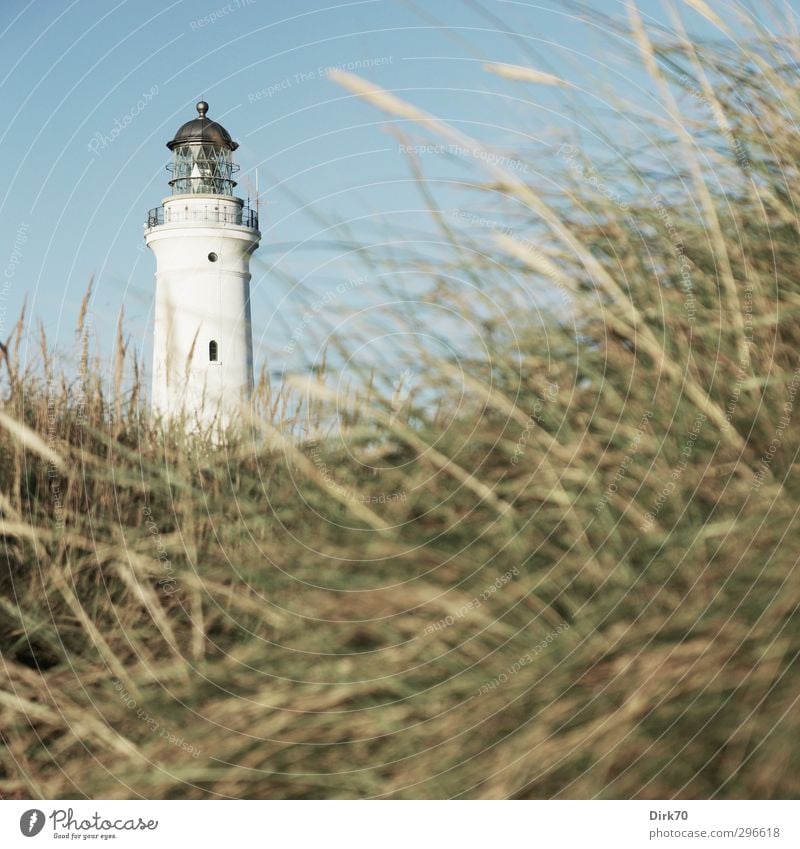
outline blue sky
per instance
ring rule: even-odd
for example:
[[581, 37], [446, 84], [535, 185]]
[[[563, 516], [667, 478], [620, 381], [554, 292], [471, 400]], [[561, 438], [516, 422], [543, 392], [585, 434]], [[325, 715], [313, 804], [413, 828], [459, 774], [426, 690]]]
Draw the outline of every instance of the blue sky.
[[[241, 146], [236, 155], [241, 166], [239, 195], [249, 195], [259, 169], [263, 240], [253, 267], [253, 318], [257, 360], [278, 369], [299, 308], [287, 279], [303, 277], [310, 291], [321, 294], [359, 270], [325, 247], [337, 234], [326, 232], [320, 220], [353, 219], [355, 231], [377, 238], [392, 231], [402, 237], [422, 229], [420, 203], [403, 156], [382, 115], [329, 82], [323, 70], [328, 66], [355, 66], [354, 71], [501, 148], [549, 146], [573, 121], [562, 89], [533, 90], [484, 73], [483, 61], [523, 64], [556, 73], [587, 87], [634, 91], [639, 82], [622, 62], [620, 43], [599, 28], [585, 25], [557, 4], [484, 1], [485, 16], [470, 2], [403, 3], [398, 0], [375, 0], [329, 5], [309, 0], [289, 4], [256, 0], [100, 2], [96, 0], [4, 0], [0, 32], [0, 88], [4, 113], [0, 143], [7, 171], [0, 187], [0, 253], [6, 273], [0, 292], [0, 336], [4, 341], [26, 296], [31, 317], [42, 319], [50, 339], [70, 354], [78, 306], [91, 276], [95, 282], [90, 316], [102, 351], [111, 352], [114, 324], [123, 305], [133, 345], [149, 360], [154, 261], [141, 240], [144, 215], [168, 193], [165, 143], [182, 123], [195, 115], [194, 104], [201, 96], [210, 102], [209, 116], [224, 124]], [[641, 2], [642, 14], [667, 21], [661, 2]], [[683, 11], [690, 28], [708, 31], [707, 25], [691, 11]], [[453, 166], [440, 158], [424, 166], [445, 176]], [[588, 4], [606, 13], [621, 8], [611, 1]], [[590, 104], [602, 121], [602, 102]], [[365, 290], [353, 286], [354, 305]]]

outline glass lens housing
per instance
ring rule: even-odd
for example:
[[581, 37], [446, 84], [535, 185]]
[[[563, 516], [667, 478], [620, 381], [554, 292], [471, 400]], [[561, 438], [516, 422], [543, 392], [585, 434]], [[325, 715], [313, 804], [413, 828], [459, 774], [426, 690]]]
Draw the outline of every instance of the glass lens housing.
[[239, 169], [232, 161], [231, 152], [225, 148], [204, 144], [188, 144], [174, 148], [172, 162], [168, 167], [172, 175], [170, 182], [173, 194], [189, 194], [204, 193], [231, 196], [236, 185], [232, 175]]

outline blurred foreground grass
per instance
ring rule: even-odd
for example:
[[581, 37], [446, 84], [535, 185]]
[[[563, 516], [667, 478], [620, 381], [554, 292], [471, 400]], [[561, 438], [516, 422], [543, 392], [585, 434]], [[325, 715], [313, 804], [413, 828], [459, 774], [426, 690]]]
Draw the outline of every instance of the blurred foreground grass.
[[[798, 501], [800, 246], [793, 190], [798, 181], [800, 108], [794, 68], [766, 40], [732, 52], [683, 41], [664, 50], [652, 46], [633, 15], [630, 34], [662, 99], [663, 135], [654, 158], [670, 167], [599, 168], [578, 141], [550, 155], [561, 201], [548, 200], [535, 181], [490, 159], [488, 181], [473, 184], [474, 216], [445, 214], [432, 187], [421, 184], [445, 252], [436, 272], [436, 300], [482, 332], [482, 356], [458, 363], [415, 349], [424, 379], [401, 403], [367, 379], [333, 435], [317, 434], [316, 425], [332, 420], [325, 373], [305, 387], [275, 391], [262, 379], [257, 394], [258, 431], [231, 434], [223, 447], [142, 416], [140, 387], [122, 391], [130, 367], [121, 335], [110, 391], [91, 366], [70, 382], [43, 339], [41, 362], [18, 370], [23, 321], [5, 349], [0, 447], [0, 650], [0, 795], [5, 798], [62, 797], [796, 797], [800, 792]], [[338, 81], [419, 131], [479, 150], [477, 143], [353, 76], [338, 74]], [[522, 85], [543, 82], [533, 70], [490, 68]], [[534, 310], [529, 292], [557, 291], [560, 305]], [[486, 319], [489, 296], [501, 319]]]

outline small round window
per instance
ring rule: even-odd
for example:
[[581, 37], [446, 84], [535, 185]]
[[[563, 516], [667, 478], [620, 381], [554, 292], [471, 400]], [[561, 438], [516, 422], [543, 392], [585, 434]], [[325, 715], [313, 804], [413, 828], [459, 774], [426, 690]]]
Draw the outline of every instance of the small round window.
[[208, 260], [211, 262], [216, 262], [218, 259], [218, 254], [214, 252], [210, 252], [208, 255]]

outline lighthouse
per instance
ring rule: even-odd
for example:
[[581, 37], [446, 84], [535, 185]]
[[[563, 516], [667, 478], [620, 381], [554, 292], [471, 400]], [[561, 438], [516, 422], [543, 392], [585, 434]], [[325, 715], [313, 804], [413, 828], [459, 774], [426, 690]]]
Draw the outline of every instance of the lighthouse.
[[224, 428], [241, 419], [242, 408], [251, 398], [253, 383], [253, 360], [250, 303], [250, 259], [260, 242], [257, 213], [234, 194], [236, 166], [232, 156], [238, 145], [224, 127], [207, 117], [208, 104], [203, 100], [195, 106], [199, 116], [183, 124], [167, 145], [173, 156], [169, 165], [171, 194], [149, 212], [143, 238], [156, 257], [156, 286], [151, 404], [153, 412], [168, 419], [184, 416], [188, 426]]

